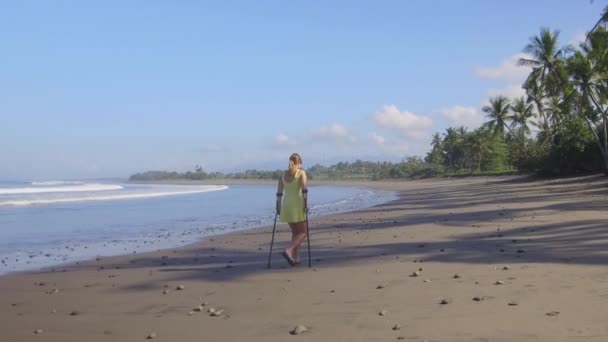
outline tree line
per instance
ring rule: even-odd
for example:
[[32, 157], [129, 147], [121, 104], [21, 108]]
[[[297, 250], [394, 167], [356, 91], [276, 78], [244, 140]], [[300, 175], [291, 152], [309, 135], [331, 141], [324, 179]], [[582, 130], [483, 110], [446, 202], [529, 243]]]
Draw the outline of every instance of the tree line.
[[440, 172], [473, 172], [515, 170], [522, 172], [558, 175], [565, 175], [587, 172], [607, 171], [608, 167], [607, 105], [608, 101], [608, 31], [605, 26], [608, 21], [608, 6], [579, 46], [559, 46], [559, 31], [542, 28], [539, 35], [532, 37], [523, 50], [529, 57], [519, 59], [519, 65], [531, 67], [531, 71], [522, 86], [526, 95], [512, 100], [500, 95], [490, 99], [488, 104], [482, 108], [488, 120], [478, 128], [470, 131], [463, 127], [451, 127], [441, 134], [434, 134], [430, 150], [424, 161], [440, 169]]

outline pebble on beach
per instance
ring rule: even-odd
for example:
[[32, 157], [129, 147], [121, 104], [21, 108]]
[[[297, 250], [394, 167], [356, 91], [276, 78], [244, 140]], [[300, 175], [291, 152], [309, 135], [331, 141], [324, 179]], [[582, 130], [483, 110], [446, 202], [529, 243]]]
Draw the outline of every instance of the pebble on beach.
[[383, 309], [377, 314], [381, 316], [386, 316], [388, 313], [389, 312], [385, 309]]
[[185, 288], [185, 286], [183, 285], [178, 285], [176, 288], [176, 290], [184, 290]]
[[151, 332], [146, 338], [147, 339], [153, 339], [157, 337], [157, 334], [155, 332]]
[[38, 334], [42, 334], [44, 331], [41, 329], [37, 329], [33, 331], [35, 332], [33, 333]]
[[290, 332], [291, 335], [299, 335], [307, 331], [308, 329], [306, 326], [302, 325], [296, 325]]

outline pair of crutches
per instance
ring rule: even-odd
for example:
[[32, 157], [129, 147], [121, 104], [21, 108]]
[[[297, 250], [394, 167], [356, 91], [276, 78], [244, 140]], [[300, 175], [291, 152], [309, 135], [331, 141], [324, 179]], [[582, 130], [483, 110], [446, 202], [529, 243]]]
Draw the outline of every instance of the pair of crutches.
[[[307, 208], [303, 210], [305, 211], [305, 217], [307, 232], [308, 257], [308, 267], [312, 267], [311, 253], [310, 244], [310, 237], [308, 219], [308, 212]], [[280, 213], [276, 212], [275, 215], [273, 228], [271, 242], [269, 255], [268, 260], [267, 268], [271, 268], [271, 260], [274, 240], [276, 228], [277, 217]]]

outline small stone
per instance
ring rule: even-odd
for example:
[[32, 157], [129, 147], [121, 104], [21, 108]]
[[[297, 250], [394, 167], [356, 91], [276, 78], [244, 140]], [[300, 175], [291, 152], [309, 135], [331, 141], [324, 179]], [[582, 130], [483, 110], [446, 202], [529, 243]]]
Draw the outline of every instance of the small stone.
[[388, 313], [388, 311], [384, 309], [382, 310], [378, 313], [380, 316], [386, 316]]
[[411, 277], [418, 277], [420, 275], [418, 271], [414, 271], [410, 276]]
[[451, 300], [449, 299], [443, 298], [445, 299], [441, 299], [439, 303], [439, 304], [444, 305], [450, 304], [451, 302]]
[[462, 277], [458, 274], [456, 274], [452, 277], [455, 279], [458, 279]]
[[486, 299], [486, 297], [484, 296], [475, 296], [474, 298], [473, 296], [473, 301], [482, 301]]
[[517, 252], [519, 254], [525, 253], [525, 250], [521, 249], [518, 249]]
[[504, 270], [508, 270], [511, 268], [508, 266], [503, 266], [502, 270], [503, 269]]
[[498, 285], [503, 285], [504, 283], [504, 281], [498, 280], [493, 284]]
[[151, 332], [146, 338], [147, 339], [153, 339], [157, 337], [157, 334], [155, 332]]
[[383, 289], [386, 287], [383, 285], [379, 285], [375, 288], [378, 289]]
[[202, 302], [201, 304], [202, 306], [206, 306], [209, 305], [208, 302]]
[[190, 316], [192, 316], [196, 313], [194, 311], [190, 311], [188, 314]]
[[215, 312], [216, 310], [215, 308], [211, 307], [209, 308], [208, 308], [207, 312], [211, 314]]
[[176, 290], [184, 290], [185, 288], [185, 286], [183, 285], [178, 285], [176, 288]]
[[393, 324], [392, 330], [396, 331], [401, 329], [401, 326], [399, 324], [395, 324], [394, 326]]
[[45, 293], [52, 295], [52, 294], [56, 294], [59, 293], [59, 289], [55, 288], [53, 289], [48, 291]]
[[203, 312], [203, 307], [204, 306], [200, 305], [192, 310], [195, 312]]
[[80, 315], [80, 312], [76, 310], [72, 311], [68, 314], [71, 316], [75, 316]]
[[42, 334], [44, 331], [41, 329], [37, 329], [33, 331], [35, 332], [33, 333], [38, 334]]
[[429, 283], [432, 281], [429, 279], [425, 279], [424, 281], [425, 283]]
[[398, 335], [397, 340], [403, 340], [406, 338], [403, 336], [399, 336]]
[[168, 290], [163, 290], [163, 294], [165, 295], [170, 293], [170, 291]]
[[215, 312], [210, 313], [210, 316], [214, 317], [218, 317], [222, 315], [223, 315], [224, 311], [223, 309], [218, 309], [214, 311]]
[[291, 335], [299, 335], [307, 331], [308, 329], [308, 328], [302, 325], [298, 325], [294, 327], [290, 332]]
[[507, 304], [510, 306], [516, 306], [519, 304], [517, 302], [513, 301], [512, 301]]
[[561, 313], [558, 311], [549, 311], [551, 312], [547, 312], [546, 315], [552, 317], [558, 316]]

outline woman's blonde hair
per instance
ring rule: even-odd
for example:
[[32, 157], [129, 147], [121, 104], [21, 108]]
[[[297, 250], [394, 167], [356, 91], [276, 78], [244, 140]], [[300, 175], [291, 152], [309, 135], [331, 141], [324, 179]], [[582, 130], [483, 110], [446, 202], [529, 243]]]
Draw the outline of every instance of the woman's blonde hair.
[[292, 176], [295, 176], [297, 169], [296, 165], [298, 164], [302, 164], [302, 160], [299, 154], [295, 153], [294, 153], [290, 156], [289, 161], [289, 171]]

